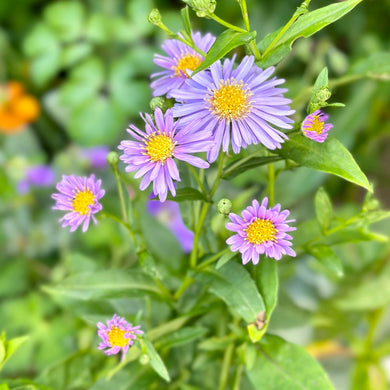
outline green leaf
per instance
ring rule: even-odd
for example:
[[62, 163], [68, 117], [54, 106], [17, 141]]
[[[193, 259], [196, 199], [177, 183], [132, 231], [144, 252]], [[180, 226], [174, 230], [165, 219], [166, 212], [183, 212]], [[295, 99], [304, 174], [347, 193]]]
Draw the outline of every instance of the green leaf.
[[221, 34], [219, 35], [210, 49], [200, 66], [192, 72], [192, 76], [202, 70], [206, 69], [215, 62], [223, 57], [227, 54], [233, 49], [241, 45], [247, 44], [251, 41], [256, 38], [256, 31], [248, 32], [243, 33], [230, 30], [226, 30]]
[[280, 157], [274, 156], [270, 156], [268, 157], [253, 157], [249, 159], [242, 163], [240, 160], [234, 162], [230, 164], [223, 170], [222, 175], [222, 179], [229, 180], [251, 169], [253, 169], [262, 165], [266, 165], [274, 162], [282, 160]]
[[93, 48], [89, 43], [85, 42], [79, 42], [68, 46], [62, 49], [61, 56], [61, 67], [71, 67], [81, 60], [86, 57], [92, 52]]
[[2, 354], [2, 358], [0, 361], [0, 371], [4, 365], [7, 361], [16, 351], [21, 345], [27, 341], [29, 337], [27, 336], [23, 336], [14, 338], [8, 341], [5, 340], [5, 338], [4, 334], [3, 334], [0, 340], [1, 345], [2, 343], [2, 348], [0, 346], [0, 349], [4, 349], [0, 352], [1, 356]]
[[216, 268], [217, 270], [220, 268], [233, 258], [236, 254], [236, 253], [229, 251], [229, 252], [222, 255], [218, 261], [215, 266], [215, 270]]
[[[176, 195], [174, 198], [171, 194], [167, 196], [167, 200], [172, 200], [177, 202], [181, 202], [189, 200], [201, 200], [206, 201], [206, 199], [201, 192], [193, 188], [187, 187], [183, 188], [181, 188], [177, 190], [176, 191]], [[157, 199], [159, 198], [154, 198]]]
[[185, 31], [190, 38], [191, 36], [191, 26], [189, 14], [189, 7], [187, 6], [181, 10], [181, 15], [182, 21]]
[[344, 179], [363, 187], [372, 192], [372, 188], [366, 177], [359, 167], [350, 153], [336, 138], [329, 136], [324, 143], [317, 143], [301, 135], [295, 135], [283, 144], [282, 149], [275, 150], [276, 153], [287, 159], [291, 159], [300, 165], [313, 169], [336, 175]]
[[158, 348], [165, 349], [170, 349], [170, 348], [190, 343], [197, 339], [201, 338], [207, 333], [207, 329], [203, 327], [198, 326], [196, 327], [185, 327], [173, 332], [168, 334], [162, 338], [158, 342]]
[[210, 291], [222, 299], [227, 305], [241, 316], [248, 323], [255, 321], [257, 314], [265, 310], [264, 302], [257, 289], [255, 284], [243, 266], [234, 262], [229, 262], [218, 270], [208, 270], [196, 276], [202, 283], [209, 287]]
[[144, 338], [144, 342], [146, 354], [149, 356], [150, 360], [150, 364], [155, 371], [159, 375], [168, 382], [170, 382], [170, 377], [167, 369], [165, 365], [160, 356], [155, 349], [148, 339]]
[[360, 75], [365, 77], [379, 79], [383, 81], [390, 81], [390, 52], [380, 52], [371, 55], [367, 58], [362, 59], [353, 65], [348, 73], [354, 75]]
[[55, 286], [44, 286], [43, 289], [53, 296], [74, 298], [81, 300], [86, 300], [116, 297], [136, 297], [148, 294], [159, 295], [159, 290], [152, 278], [137, 270], [125, 270], [113, 269], [103, 271], [85, 272], [71, 276]]
[[307, 109], [307, 113], [309, 114], [313, 112], [324, 105], [331, 95], [328, 89], [328, 70], [325, 66], [318, 76], [313, 86], [312, 93]]
[[340, 260], [336, 254], [329, 246], [321, 245], [310, 247], [306, 250], [313, 256], [324, 266], [334, 273], [339, 277], [343, 276], [343, 268], [342, 264]]
[[331, 224], [333, 217], [333, 211], [331, 201], [328, 195], [322, 186], [316, 191], [314, 203], [315, 203], [315, 209], [316, 217], [323, 231], [328, 230]]
[[276, 305], [277, 301], [279, 281], [278, 282], [277, 264], [274, 260], [267, 258], [263, 258], [257, 266], [256, 273], [256, 282], [265, 304], [265, 322], [262, 328], [260, 328], [254, 324], [250, 324], [248, 327], [248, 332], [252, 342], [258, 342], [266, 332], [272, 313]]
[[364, 281], [360, 285], [353, 284], [347, 291], [343, 291], [343, 295], [335, 299], [335, 306], [341, 310], [350, 311], [362, 311], [369, 310], [369, 311], [381, 308], [389, 304], [390, 302], [390, 285], [389, 281], [390, 275], [390, 262], [380, 272], [379, 274]]
[[246, 370], [249, 379], [256, 389], [279, 390], [330, 390], [334, 389], [326, 373], [315, 359], [301, 347], [288, 342], [279, 337], [272, 335], [265, 335], [260, 344], [252, 347], [257, 349], [257, 355], [254, 363], [251, 368]]
[[[264, 67], [276, 64], [288, 55], [295, 40], [301, 37], [309, 37], [318, 31], [337, 20], [353, 9], [358, 4], [363, 0], [348, 0], [329, 5], [307, 13], [303, 15], [289, 28], [283, 34], [274, 45], [274, 46], [261, 61], [257, 62], [258, 65]], [[263, 53], [280, 32], [282, 28], [266, 36], [259, 44], [259, 49]]]

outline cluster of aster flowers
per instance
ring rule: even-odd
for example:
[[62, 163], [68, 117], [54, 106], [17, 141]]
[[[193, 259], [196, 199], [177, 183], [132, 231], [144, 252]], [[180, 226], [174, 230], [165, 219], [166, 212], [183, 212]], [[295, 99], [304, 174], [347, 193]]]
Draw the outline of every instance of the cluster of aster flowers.
[[[167, 56], [156, 54], [153, 62], [164, 70], [151, 74], [153, 95], [176, 99], [174, 106], [164, 112], [157, 107], [152, 114], [139, 114], [144, 124], [142, 129], [131, 123], [127, 129], [130, 139], [121, 141], [118, 148], [122, 153], [119, 158], [125, 165], [126, 172], [135, 172], [134, 178], [142, 178], [139, 189], [143, 191], [149, 187], [160, 202], [150, 201], [148, 211], [160, 219], [177, 237], [185, 252], [191, 251], [193, 243], [193, 233], [184, 226], [176, 203], [166, 202], [169, 193], [174, 197], [176, 193], [176, 182], [180, 182], [180, 164], [185, 163], [205, 170], [223, 153], [229, 153], [230, 149], [236, 154], [250, 145], [261, 145], [270, 150], [281, 148], [288, 137], [284, 131], [292, 128], [293, 121], [290, 116], [295, 112], [290, 107], [291, 100], [283, 96], [287, 89], [279, 87], [285, 81], [274, 76], [274, 67], [263, 69], [257, 66], [253, 56], [245, 56], [237, 66], [235, 57], [217, 61], [208, 68], [193, 75], [216, 40], [211, 34], [192, 33], [192, 40], [197, 50], [175, 39], [166, 40], [162, 47]], [[231, 212], [226, 228], [236, 234], [226, 240], [232, 252], [241, 253], [243, 265], [249, 263], [258, 264], [261, 255], [279, 260], [283, 255], [296, 256], [289, 233], [296, 228], [289, 225], [295, 219], [287, 219], [290, 211], [281, 209], [280, 204], [268, 208], [268, 199], [264, 198], [260, 204], [256, 199], [239, 216]], [[89, 177], [71, 176], [63, 176], [52, 197], [56, 202], [54, 209], [67, 212], [60, 220], [63, 227], [69, 226], [72, 232], [82, 225], [83, 233], [87, 230], [91, 219], [96, 224], [95, 214], [103, 208], [99, 202], [105, 192], [101, 187], [101, 180], [95, 180], [94, 174]], [[116, 314], [105, 324], [98, 322], [98, 334], [102, 340], [98, 348], [110, 355], [122, 352], [122, 359], [139, 334], [143, 333], [138, 326], [133, 327]], [[324, 142], [332, 125], [325, 123], [329, 116], [318, 110], [306, 117], [302, 124], [302, 131], [305, 136], [317, 142]], [[199, 157], [197, 153], [207, 153], [207, 161]]]

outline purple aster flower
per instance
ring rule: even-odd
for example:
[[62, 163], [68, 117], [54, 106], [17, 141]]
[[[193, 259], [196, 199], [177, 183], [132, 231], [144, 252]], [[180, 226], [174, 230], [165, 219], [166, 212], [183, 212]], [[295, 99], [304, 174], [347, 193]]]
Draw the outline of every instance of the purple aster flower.
[[317, 110], [306, 117], [303, 122], [301, 127], [303, 132], [305, 136], [317, 142], [323, 143], [328, 136], [328, 132], [333, 126], [333, 124], [325, 123], [329, 116], [321, 112], [321, 110]]
[[185, 226], [182, 219], [179, 206], [176, 202], [170, 201], [161, 202], [153, 200], [150, 200], [147, 204], [147, 210], [150, 214], [154, 216], [165, 226], [172, 232], [178, 241], [181, 246], [182, 250], [186, 253], [192, 252], [193, 245], [194, 233]]
[[153, 183], [153, 192], [158, 195], [161, 202], [166, 200], [168, 189], [175, 197], [176, 191], [172, 180], [180, 181], [179, 172], [174, 159], [181, 160], [200, 168], [208, 168], [209, 164], [200, 158], [192, 155], [194, 153], [207, 151], [213, 144], [210, 131], [203, 131], [195, 133], [192, 130], [193, 124], [177, 129], [178, 122], [174, 122], [171, 110], [167, 110], [164, 116], [160, 108], [156, 108], [154, 113], [155, 125], [149, 115], [141, 116], [145, 123], [146, 134], [133, 125], [129, 126], [128, 132], [136, 141], [130, 141], [126, 140], [121, 142], [118, 148], [124, 151], [120, 158], [124, 163], [128, 164], [125, 169], [128, 172], [137, 170], [135, 178], [143, 177], [140, 186], [141, 191], [145, 190], [152, 181]]
[[103, 189], [100, 189], [101, 184], [101, 180], [95, 181], [94, 174], [89, 177], [67, 176], [63, 175], [61, 181], [57, 184], [56, 188], [59, 192], [52, 195], [52, 198], [57, 202], [53, 209], [58, 210], [69, 211], [64, 217], [59, 220], [62, 224], [62, 227], [70, 226], [70, 231], [73, 232], [82, 224], [82, 231], [85, 232], [88, 228], [91, 218], [95, 224], [97, 223], [94, 214], [100, 211], [102, 207], [98, 200], [104, 196], [105, 192]]
[[[162, 48], [168, 55], [168, 57], [157, 54], [154, 57], [154, 63], [159, 66], [167, 70], [152, 74], [151, 77], [156, 79], [151, 83], [151, 87], [153, 90], [153, 96], [159, 96], [167, 94], [167, 97], [170, 97], [170, 91], [173, 89], [180, 88], [188, 76], [186, 72], [188, 70], [192, 71], [198, 67], [203, 61], [203, 57], [193, 49], [181, 42], [175, 39], [170, 40], [166, 40], [162, 47]], [[202, 37], [200, 33], [197, 32], [192, 34], [193, 41], [196, 47], [205, 53], [210, 49], [216, 38], [209, 33]]]
[[98, 329], [97, 334], [102, 340], [98, 347], [99, 351], [105, 349], [105, 354], [109, 356], [110, 355], [116, 354], [122, 351], [122, 361], [130, 346], [134, 345], [134, 340], [140, 335], [144, 333], [140, 328], [140, 326], [133, 326], [124, 319], [115, 314], [112, 319], [106, 321], [107, 326], [99, 321], [97, 324]]
[[80, 149], [80, 153], [81, 157], [85, 159], [89, 164], [91, 168], [96, 169], [102, 169], [106, 167], [107, 165], [106, 157], [110, 150], [107, 146], [95, 146], [97, 147], [85, 148]]
[[242, 255], [243, 265], [252, 260], [253, 264], [258, 264], [260, 254], [280, 260], [282, 255], [286, 254], [295, 257], [296, 255], [295, 251], [290, 248], [292, 237], [286, 233], [297, 229], [287, 224], [296, 220], [286, 220], [289, 214], [288, 210], [281, 211], [280, 204], [267, 209], [268, 199], [267, 197], [262, 200], [261, 206], [256, 200], [253, 200], [252, 205], [242, 211], [242, 217], [233, 213], [229, 213], [229, 217], [232, 222], [226, 224], [226, 228], [237, 233], [229, 238], [226, 243], [231, 245], [231, 251], [234, 252], [238, 250]]
[[183, 104], [176, 104], [173, 109], [173, 116], [181, 118], [181, 124], [192, 123], [196, 118], [201, 118], [194, 130], [204, 129], [212, 131], [215, 142], [215, 146], [208, 151], [208, 162], [214, 162], [218, 156], [221, 145], [224, 152], [228, 152], [230, 140], [231, 140], [233, 152], [237, 153], [248, 145], [261, 143], [269, 149], [280, 148], [283, 141], [288, 138], [284, 133], [276, 129], [275, 126], [285, 129], [290, 129], [293, 120], [286, 116], [295, 113], [287, 105], [292, 101], [282, 96], [288, 89], [276, 88], [277, 85], [281, 84], [285, 81], [275, 77], [266, 81], [274, 71], [273, 67], [263, 70], [254, 64], [254, 56], [246, 56], [237, 68], [233, 70], [234, 60], [225, 59], [223, 66], [219, 60], [210, 66], [210, 70], [204, 70], [185, 81], [185, 85], [180, 89], [171, 91], [171, 96]]
[[46, 165], [37, 165], [28, 168], [25, 175], [24, 179], [19, 182], [17, 188], [19, 193], [23, 194], [29, 192], [30, 186], [41, 187], [48, 187], [53, 185], [55, 181], [55, 175], [54, 171], [50, 166]]

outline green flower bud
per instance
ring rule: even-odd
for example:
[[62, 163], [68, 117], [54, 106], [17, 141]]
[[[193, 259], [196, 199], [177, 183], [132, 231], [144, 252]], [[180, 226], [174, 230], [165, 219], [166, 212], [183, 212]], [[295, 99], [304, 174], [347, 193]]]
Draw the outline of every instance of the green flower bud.
[[153, 112], [154, 112], [155, 108], [158, 107], [164, 112], [165, 112], [167, 108], [166, 106], [166, 102], [164, 98], [162, 97], [154, 97], [150, 102], [150, 107]]
[[216, 0], [184, 0], [186, 3], [192, 7], [198, 17], [206, 17], [214, 13], [216, 6]]
[[155, 9], [152, 9], [147, 18], [150, 23], [158, 26], [161, 24], [162, 20], [161, 14], [157, 8], [153, 8]]
[[107, 161], [110, 166], [115, 167], [118, 165], [119, 161], [119, 156], [117, 152], [115, 151], [110, 151], [107, 155], [106, 159]]
[[145, 365], [149, 364], [150, 360], [149, 356], [145, 354], [144, 354], [140, 357], [139, 361], [141, 365]]
[[217, 205], [218, 211], [219, 213], [226, 216], [230, 213], [232, 207], [232, 203], [229, 199], [223, 198], [225, 199], [221, 199], [218, 203], [218, 207]]
[[321, 103], [323, 103], [331, 97], [331, 93], [327, 87], [322, 87], [316, 94], [316, 100], [317, 100]]

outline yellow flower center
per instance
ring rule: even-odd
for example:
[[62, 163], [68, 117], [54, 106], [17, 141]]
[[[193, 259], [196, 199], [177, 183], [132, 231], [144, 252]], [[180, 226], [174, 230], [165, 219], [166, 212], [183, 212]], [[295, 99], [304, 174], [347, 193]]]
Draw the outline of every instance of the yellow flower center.
[[81, 191], [77, 192], [74, 198], [73, 203], [73, 210], [80, 214], [85, 215], [86, 215], [90, 212], [89, 206], [93, 204], [95, 199], [94, 196], [90, 190], [84, 190], [86, 191]]
[[261, 244], [268, 241], [272, 241], [276, 242], [276, 235], [277, 231], [272, 221], [268, 220], [260, 219], [258, 218], [253, 222], [244, 230], [246, 233], [246, 240], [253, 244]]
[[321, 134], [324, 126], [324, 123], [319, 120], [319, 116], [317, 115], [316, 114], [313, 118], [313, 122], [310, 131], [314, 131], [318, 134]]
[[232, 78], [228, 80], [221, 80], [220, 83], [219, 88], [214, 90], [209, 90], [210, 95], [205, 99], [209, 104], [209, 110], [220, 119], [225, 119], [230, 120], [243, 118], [251, 111], [252, 105], [250, 98], [253, 94], [248, 87], [243, 84], [243, 81], [238, 82]]
[[123, 347], [127, 345], [130, 338], [126, 338], [125, 339], [124, 334], [129, 332], [125, 330], [123, 330], [118, 327], [113, 326], [109, 332], [107, 333], [108, 337], [108, 340], [111, 346]]
[[156, 162], [160, 161], [163, 165], [167, 159], [173, 156], [174, 149], [175, 147], [175, 143], [171, 137], [166, 135], [160, 134], [151, 134], [146, 141], [146, 153], [150, 158], [151, 161]]
[[178, 60], [176, 66], [171, 67], [175, 72], [175, 76], [179, 77], [183, 77], [183, 73], [186, 78], [190, 77], [187, 75], [186, 70], [190, 70], [192, 71], [196, 69], [202, 62], [203, 60], [198, 54], [182, 53], [182, 55]]

